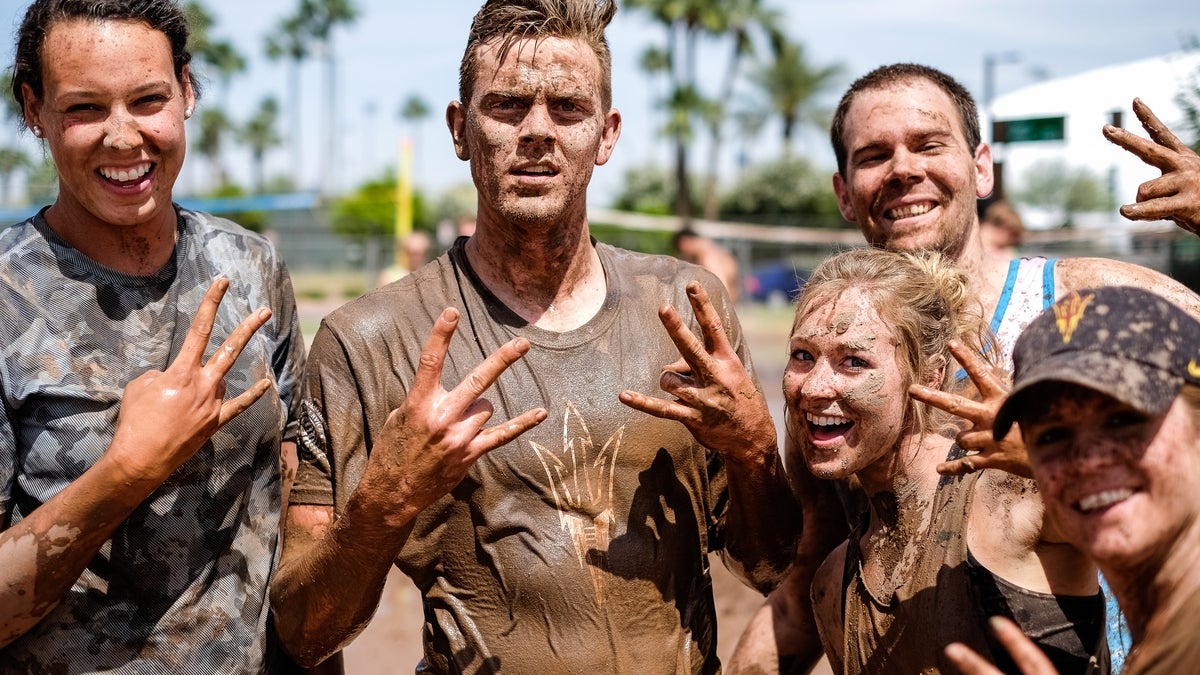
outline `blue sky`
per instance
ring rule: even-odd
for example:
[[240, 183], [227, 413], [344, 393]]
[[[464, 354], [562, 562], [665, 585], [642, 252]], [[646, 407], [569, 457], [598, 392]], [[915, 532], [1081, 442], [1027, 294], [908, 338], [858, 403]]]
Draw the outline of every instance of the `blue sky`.
[[[1108, 0], [909, 0], [843, 0], [836, 2], [773, 0], [786, 14], [790, 35], [806, 45], [809, 59], [816, 64], [842, 63], [848, 80], [886, 62], [915, 61], [939, 67], [959, 79], [977, 96], [981, 95], [984, 55], [1015, 51], [1019, 60], [996, 67], [995, 87], [997, 95], [1034, 82], [1035, 71], [1054, 77], [1178, 50], [1186, 35], [1200, 35], [1200, 4], [1194, 0], [1158, 0], [1151, 11], [1135, 10], [1133, 3]], [[418, 184], [433, 193], [470, 180], [467, 167], [454, 156], [442, 119], [445, 104], [457, 96], [457, 69], [477, 0], [357, 0], [362, 16], [357, 23], [336, 35], [339, 156], [336, 173], [342, 186], [351, 185], [395, 162], [400, 139], [407, 131], [396, 112], [409, 93], [423, 97], [435, 112], [418, 129], [415, 163]], [[621, 10], [609, 33], [614, 56], [614, 104], [624, 112], [624, 130], [612, 162], [596, 171], [591, 201], [604, 206], [616, 192], [626, 168], [651, 162], [669, 164], [669, 148], [653, 132], [661, 123], [651, 98], [659, 91], [637, 70], [637, 60], [647, 45], [663, 39], [662, 31], [637, 12]], [[288, 68], [266, 60], [262, 53], [263, 36], [296, 4], [294, 0], [204, 0], [217, 17], [216, 34], [233, 42], [250, 61], [251, 69], [225, 92], [218, 81], [210, 81], [202, 105], [219, 103], [238, 121], [246, 119], [263, 96], [271, 94], [287, 105]], [[312, 61], [302, 70], [303, 182], [314, 186], [320, 176], [316, 160], [323, 155], [324, 83], [322, 66]], [[822, 166], [833, 166], [832, 154], [821, 134], [809, 133], [798, 148]], [[11, 37], [26, 5], [23, 0], [0, 0], [0, 24]], [[766, 159], [778, 153], [778, 130], [768, 127], [750, 152], [751, 159]], [[208, 178], [205, 164], [193, 155], [180, 187], [202, 187]], [[705, 50], [702, 72], [718, 77], [726, 49], [713, 43]], [[249, 183], [248, 157], [230, 152], [225, 165], [239, 180]], [[291, 156], [285, 146], [269, 155], [268, 173], [286, 172]], [[731, 156], [722, 161], [725, 177], [733, 173]], [[5, 54], [5, 63], [11, 62], [11, 44]], [[703, 158], [702, 145], [694, 155]]]

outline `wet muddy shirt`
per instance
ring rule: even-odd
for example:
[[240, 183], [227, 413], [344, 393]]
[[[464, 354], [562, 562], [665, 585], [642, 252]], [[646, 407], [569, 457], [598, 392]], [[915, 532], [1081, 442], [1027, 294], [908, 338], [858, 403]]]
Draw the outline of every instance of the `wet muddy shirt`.
[[27, 516], [91, 467], [110, 444], [125, 384], [149, 369], [164, 370], [180, 350], [194, 315], [213, 280], [224, 275], [231, 283], [218, 311], [206, 359], [254, 309], [269, 307], [275, 314], [251, 340], [224, 381], [231, 399], [265, 376], [278, 386], [222, 428], [122, 523], [60, 603], [33, 629], [0, 651], [0, 672], [253, 673], [263, 669], [268, 579], [276, 559], [281, 496], [279, 463], [280, 439], [294, 436], [295, 394], [304, 356], [288, 274], [268, 241], [228, 221], [180, 209], [175, 256], [160, 273], [148, 277], [124, 275], [102, 267], [66, 244], [47, 226], [41, 214], [0, 234], [0, 379], [6, 415], [0, 426], [0, 512], [5, 528]]
[[911, 567], [910, 578], [889, 597], [877, 597], [862, 579], [860, 542], [865, 524], [854, 529], [848, 542], [843, 580], [844, 642], [845, 675], [917, 675], [958, 672], [943, 655], [943, 647], [952, 642], [964, 643], [1008, 673], [1021, 672], [992, 640], [985, 624], [989, 616], [1000, 615], [1014, 620], [1052, 660], [1062, 675], [1105, 675], [1109, 673], [1107, 644], [1103, 641], [1104, 601], [1100, 594], [1086, 597], [1059, 596], [1022, 589], [997, 577], [975, 562], [967, 547], [967, 522], [973, 493], [982, 472], [960, 477], [942, 477], [934, 500], [932, 521], [920, 559]]
[[480, 459], [453, 492], [422, 511], [396, 563], [424, 593], [424, 672], [597, 673], [696, 673], [717, 671], [715, 620], [707, 553], [721, 549], [728, 491], [721, 457], [696, 443], [684, 426], [627, 408], [616, 397], [625, 388], [664, 397], [657, 384], [663, 366], [680, 358], [656, 314], [662, 303], [674, 304], [698, 332], [684, 290], [688, 281], [699, 278], [716, 304], [735, 348], [749, 366], [739, 327], [718, 280], [706, 271], [671, 258], [632, 253], [601, 244], [596, 245], [607, 278], [607, 296], [598, 314], [579, 329], [555, 334], [528, 325], [489, 294], [467, 266], [461, 239], [451, 252], [405, 278], [353, 302], [326, 318], [313, 343], [307, 382], [310, 397], [302, 411], [301, 465], [292, 502], [333, 506], [340, 514], [363, 473], [368, 452], [391, 410], [400, 405], [413, 378], [423, 344], [444, 307], [454, 306], [462, 314], [447, 357], [442, 382], [446, 390], [455, 386], [490, 353], [516, 336], [525, 336], [533, 346], [484, 396], [496, 406], [492, 426], [538, 406], [550, 413], [541, 425]]

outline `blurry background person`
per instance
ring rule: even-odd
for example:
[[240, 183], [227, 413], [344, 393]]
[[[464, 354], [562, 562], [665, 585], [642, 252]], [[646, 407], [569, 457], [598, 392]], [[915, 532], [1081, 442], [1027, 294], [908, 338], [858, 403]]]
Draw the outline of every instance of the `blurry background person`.
[[[1056, 540], [1041, 518], [1041, 505], [1020, 479], [995, 469], [954, 476], [939, 476], [937, 465], [963, 455], [963, 449], [944, 434], [949, 419], [939, 411], [908, 396], [913, 383], [943, 390], [952, 387], [956, 373], [949, 344], [955, 340], [975, 354], [994, 353], [978, 301], [970, 292], [967, 278], [938, 253], [906, 254], [867, 248], [830, 257], [815, 269], [799, 299], [784, 379], [790, 471], [808, 471], [823, 480], [856, 478], [869, 500], [869, 510], [853, 523], [851, 534], [820, 566], [812, 583], [811, 596], [821, 640], [835, 672], [902, 675], [940, 672], [946, 666], [940, 647], [954, 640], [990, 654], [985, 618], [995, 613], [1017, 618], [1065, 673], [1108, 672], [1103, 630], [1104, 606], [1094, 566], [1075, 549]], [[1103, 668], [1090, 671], [1094, 655]]]
[[739, 294], [740, 285], [737, 260], [731, 253], [712, 240], [690, 229], [684, 228], [673, 234], [672, 243], [682, 259], [705, 268], [717, 276], [725, 286], [731, 301], [736, 302]]
[[[995, 435], [1004, 436], [1014, 422], [1019, 425], [1049, 517], [1055, 521], [1062, 536], [1096, 562], [1115, 593], [1133, 636], [1134, 647], [1122, 672], [1126, 675], [1195, 673], [1200, 656], [1195, 627], [1200, 623], [1200, 574], [1194, 562], [1200, 553], [1200, 346], [1200, 324], [1181, 309], [1149, 291], [1127, 287], [1105, 287], [1068, 294], [1028, 327], [1016, 344], [1014, 388], [997, 413]], [[1024, 660], [1026, 674], [1055, 672], [1040, 660], [1013, 626], [1001, 623], [999, 632]], [[996, 673], [995, 669], [960, 645], [952, 645], [946, 652], [965, 673]]]
[[1008, 201], [996, 200], [987, 205], [980, 221], [980, 237], [985, 254], [1006, 262], [1019, 256], [1018, 248], [1024, 240], [1025, 230], [1022, 219], [1014, 207]]
[[263, 670], [267, 656], [267, 585], [276, 556], [284, 484], [280, 452], [293, 453], [295, 388], [304, 357], [288, 273], [268, 241], [228, 221], [173, 206], [172, 189], [185, 155], [184, 123], [195, 104], [184, 14], [172, 0], [38, 0], [29, 6], [18, 32], [11, 89], [25, 125], [45, 143], [59, 173], [59, 191], [55, 203], [0, 235], [0, 381], [4, 410], [0, 436], [0, 671], [14, 673], [119, 671], [124, 672], [251, 673]]
[[427, 262], [431, 244], [431, 240], [428, 234], [419, 230], [415, 230], [404, 238], [400, 248], [396, 253], [394, 262], [383, 270], [380, 275], [379, 285], [385, 285], [397, 280], [419, 268]]

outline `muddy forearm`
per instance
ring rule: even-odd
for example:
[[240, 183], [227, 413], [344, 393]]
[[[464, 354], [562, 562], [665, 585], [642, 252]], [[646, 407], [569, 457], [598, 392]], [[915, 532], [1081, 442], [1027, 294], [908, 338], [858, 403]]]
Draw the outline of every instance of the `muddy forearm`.
[[271, 587], [271, 602], [277, 632], [287, 652], [302, 666], [309, 667], [318, 664], [347, 645], [366, 627], [378, 606], [389, 570], [412, 528], [412, 522], [419, 510], [395, 508], [396, 498], [387, 491], [372, 488], [367, 475], [351, 498], [344, 513], [334, 522], [331, 507], [322, 508], [323, 516], [297, 518], [296, 514], [321, 507], [293, 507], [289, 509], [283, 557]]
[[800, 509], [789, 487], [776, 449], [773, 444], [769, 452], [763, 452], [761, 461], [750, 463], [729, 461], [727, 465], [730, 499], [726, 528], [725, 560], [728, 566], [751, 585], [765, 594], [781, 582], [788, 572], [801, 528]]
[[102, 545], [139, 504], [159, 485], [156, 481], [130, 475], [116, 462], [105, 457], [57, 495], [0, 535], [0, 609], [0, 648], [15, 640], [33, 627], [57, 605], [93, 559]]

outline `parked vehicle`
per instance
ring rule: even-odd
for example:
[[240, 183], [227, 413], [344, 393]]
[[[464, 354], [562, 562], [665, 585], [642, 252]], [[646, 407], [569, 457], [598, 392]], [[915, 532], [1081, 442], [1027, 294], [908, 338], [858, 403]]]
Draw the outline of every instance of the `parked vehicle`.
[[797, 268], [791, 260], [781, 260], [759, 268], [744, 277], [744, 297], [752, 301], [765, 303], [775, 306], [783, 306], [794, 301], [810, 274], [810, 270]]

